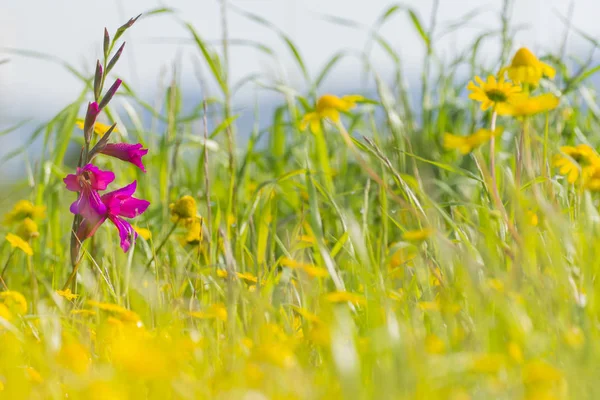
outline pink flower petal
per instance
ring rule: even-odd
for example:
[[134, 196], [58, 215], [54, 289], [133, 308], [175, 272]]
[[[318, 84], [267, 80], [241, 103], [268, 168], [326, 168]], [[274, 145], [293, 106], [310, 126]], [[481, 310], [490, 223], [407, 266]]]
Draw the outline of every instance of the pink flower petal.
[[79, 183], [79, 180], [77, 175], [73, 174], [68, 174], [63, 180], [66, 186], [67, 190], [75, 192], [77, 192], [81, 190]]
[[117, 216], [109, 215], [109, 218], [117, 228], [119, 232], [120, 240], [120, 245], [124, 252], [128, 251], [132, 243], [131, 240], [133, 236], [133, 240], [137, 236], [131, 225], [123, 219]]
[[102, 201], [97, 191], [88, 188], [84, 188], [75, 202], [71, 204], [70, 211], [74, 214], [78, 214], [87, 219], [95, 219], [107, 213], [107, 209], [106, 205]]
[[130, 197], [121, 201], [120, 208], [118, 215], [124, 217], [129, 218], [133, 218], [144, 213], [151, 203], [148, 201], [132, 197]]
[[148, 153], [148, 149], [143, 148], [142, 144], [112, 143], [106, 145], [101, 151], [102, 154], [108, 155], [133, 164], [140, 168], [144, 172], [146, 172], [145, 168], [142, 161], [142, 157]]
[[101, 170], [93, 164], [87, 164], [82, 171], [90, 171], [90, 179], [92, 188], [96, 190], [106, 190], [107, 186], [115, 180], [115, 174], [111, 171], [105, 171]]

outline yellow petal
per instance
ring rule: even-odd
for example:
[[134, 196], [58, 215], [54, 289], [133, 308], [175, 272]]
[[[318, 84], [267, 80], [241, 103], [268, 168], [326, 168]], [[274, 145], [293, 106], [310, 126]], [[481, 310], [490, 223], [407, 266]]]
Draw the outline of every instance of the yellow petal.
[[33, 251], [31, 247], [28, 243], [18, 236], [11, 233], [8, 233], [5, 238], [8, 241], [12, 248], [17, 248], [21, 250], [26, 254], [31, 256], [33, 255]]

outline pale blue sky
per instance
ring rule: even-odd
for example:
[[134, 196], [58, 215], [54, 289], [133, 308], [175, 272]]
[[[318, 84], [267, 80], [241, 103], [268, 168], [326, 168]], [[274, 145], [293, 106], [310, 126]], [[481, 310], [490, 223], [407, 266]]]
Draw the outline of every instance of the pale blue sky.
[[[218, 0], [93, 0], [0, 0], [0, 48], [12, 48], [48, 53], [65, 60], [89, 73], [100, 52], [104, 25], [112, 32], [129, 17], [153, 8], [167, 6], [177, 9], [180, 18], [193, 24], [206, 40], [219, 40], [221, 30]], [[315, 73], [337, 50], [347, 48], [362, 49], [366, 33], [334, 25], [322, 17], [327, 14], [370, 24], [393, 2], [386, 0], [230, 0], [231, 4], [260, 15], [278, 26], [296, 42], [311, 72]], [[11, 59], [8, 63], [0, 65], [0, 130], [23, 119], [32, 117], [39, 121], [51, 116], [72, 100], [81, 89], [81, 84], [60, 67], [51, 63], [8, 54], [0, 49], [0, 60]], [[194, 83], [193, 57], [197, 57], [195, 49], [176, 40], [164, 40], [164, 38], [188, 38], [188, 34], [173, 17], [157, 16], [139, 22], [124, 38], [129, 42], [125, 55], [116, 72], [138, 91], [150, 97], [160, 82], [168, 79], [161, 71], [169, 70], [175, 59], [181, 59], [181, 75]], [[531, 27], [516, 38], [516, 44], [540, 50], [557, 50], [565, 28], [556, 14], [566, 15], [571, 0], [516, 0], [513, 13], [513, 24], [527, 24]], [[438, 47], [441, 53], [452, 54], [480, 31], [499, 25], [498, 12], [502, 4], [501, 0], [440, 0], [439, 21], [453, 20], [475, 8], [481, 8], [484, 12], [470, 24], [470, 28], [446, 37]], [[229, 17], [229, 37], [255, 40], [274, 48], [281, 54], [280, 60], [291, 84], [301, 87], [301, 77], [290, 56], [274, 33], [231, 11]], [[418, 73], [423, 46], [406, 16], [400, 13], [385, 26], [382, 33], [401, 52], [409, 73]], [[231, 78], [235, 80], [249, 73], [274, 69], [272, 61], [255, 50], [233, 47], [231, 55]], [[600, 6], [599, 0], [575, 0], [573, 19], [576, 26], [594, 37], [600, 37], [600, 26], [597, 22]], [[348, 59], [341, 63], [327, 82], [329, 87], [345, 86], [352, 89], [360, 75], [360, 63]], [[407, 0], [402, 3], [415, 8], [427, 25], [433, 0]], [[374, 52], [373, 57], [376, 66], [383, 74], [390, 63], [382, 53]], [[12, 136], [0, 138], [3, 144], [0, 154], [17, 143], [20, 137]], [[492, 45], [483, 49], [482, 56], [496, 57], [497, 48]], [[571, 46], [587, 49], [582, 41], [572, 34]], [[198, 90], [196, 85], [188, 85], [188, 94]]]

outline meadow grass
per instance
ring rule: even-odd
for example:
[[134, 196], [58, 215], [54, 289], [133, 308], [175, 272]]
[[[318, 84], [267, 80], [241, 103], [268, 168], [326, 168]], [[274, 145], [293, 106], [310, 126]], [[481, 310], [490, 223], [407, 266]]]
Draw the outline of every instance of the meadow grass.
[[[184, 23], [202, 59], [205, 86], [215, 88], [214, 95], [191, 107], [183, 107], [179, 84], [175, 78], [155, 105], [143, 100], [125, 81], [98, 120], [118, 124], [111, 141], [142, 143], [150, 152], [143, 158], [147, 172], [102, 155], [93, 163], [117, 174], [110, 190], [138, 180], [137, 197], [151, 201], [148, 211], [131, 221], [140, 234], [128, 253], [121, 251], [118, 233], [108, 222], [82, 244], [77, 272], [72, 281], [70, 204], [77, 196], [66, 190], [62, 179], [76, 170], [69, 148], [85, 146], [82, 131], [75, 126], [90, 100], [99, 99], [93, 76], [66, 65], [82, 80], [81, 96], [34, 132], [30, 142], [43, 140], [43, 146], [23, 183], [14, 186], [23, 197], [4, 196], [5, 215], [0, 246], [0, 399], [316, 399], [320, 398], [377, 399], [592, 399], [598, 388], [599, 286], [595, 275], [600, 267], [597, 163], [599, 112], [594, 88], [586, 81], [600, 68], [566, 57], [564, 48], [540, 58], [556, 70], [556, 76], [522, 88], [560, 97], [560, 106], [528, 117], [498, 115], [467, 98], [466, 82], [476, 75], [495, 75], [512, 61], [514, 28], [509, 24], [511, 1], [506, 1], [500, 19], [503, 29], [484, 31], [450, 60], [442, 60], [435, 45], [441, 35], [467, 26], [479, 14], [467, 13], [458, 23], [443, 21], [435, 13], [427, 24], [410, 8], [392, 5], [371, 27], [338, 18], [335, 23], [365, 30], [368, 40], [360, 56], [366, 76], [376, 83], [377, 95], [323, 98], [321, 84], [348, 53], [337, 52], [316, 75], [309, 73], [296, 45], [273, 23], [223, 3], [223, 20], [231, 12], [240, 13], [278, 34], [306, 81], [305, 88], [292, 88], [286, 81], [257, 75], [236, 83], [229, 80], [227, 29], [220, 47], [209, 46], [190, 24]], [[426, 48], [418, 104], [408, 90], [403, 61], [392, 42], [378, 33], [384, 24], [411, 22]], [[239, 87], [252, 84], [278, 93], [281, 101], [268, 127], [237, 125], [233, 100]], [[368, 59], [373, 48], [385, 50], [393, 80], [385, 81]], [[479, 53], [486, 42], [501, 43], [501, 53], [493, 64], [480, 64]], [[494, 126], [503, 130], [499, 137], [483, 130], [465, 146], [466, 135]], [[113, 54], [123, 40], [111, 34], [109, 54]], [[449, 148], [447, 131], [460, 137], [457, 149]], [[247, 42], [258, 51], [277, 57], [267, 46]], [[182, 216], [183, 198], [193, 215]], [[596, 40], [576, 30], [596, 48]], [[171, 14], [163, 8], [150, 14]], [[25, 226], [25, 216], [37, 226]], [[247, 141], [239, 133], [251, 131]]]

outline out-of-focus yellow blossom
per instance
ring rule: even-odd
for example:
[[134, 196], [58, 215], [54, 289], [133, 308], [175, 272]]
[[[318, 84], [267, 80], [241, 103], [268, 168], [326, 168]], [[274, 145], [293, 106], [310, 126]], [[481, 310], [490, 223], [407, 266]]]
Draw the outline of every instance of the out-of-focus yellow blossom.
[[189, 315], [195, 318], [202, 319], [215, 319], [223, 321], [226, 321], [228, 315], [227, 310], [224, 304], [220, 303], [216, 303], [209, 306], [205, 309], [200, 311], [194, 311], [189, 313]]
[[553, 166], [559, 169], [559, 174], [566, 176], [569, 183], [575, 183], [581, 174], [585, 178], [592, 175], [597, 166], [600, 166], [600, 158], [593, 148], [585, 144], [581, 144], [574, 147], [572, 146], [562, 146], [560, 150], [562, 154], [555, 155], [553, 162]]
[[510, 342], [507, 347], [508, 353], [512, 360], [517, 363], [521, 365], [524, 361], [524, 358], [523, 353], [520, 346], [516, 343], [514, 342]]
[[[111, 125], [109, 125], [96, 121], [94, 125], [94, 131], [97, 135], [102, 136], [109, 130]], [[82, 119], [77, 119], [76, 121], [76, 125], [79, 129], [83, 130], [84, 128], [84, 120]], [[116, 126], [112, 133], [118, 133], [119, 131], [117, 127]]]
[[2, 318], [8, 321], [10, 321], [13, 319], [13, 315], [5, 304], [0, 303], [0, 318]]
[[530, 116], [555, 109], [559, 105], [560, 99], [556, 96], [550, 93], [543, 94], [538, 96], [530, 96], [524, 93], [520, 93], [513, 96], [508, 102], [504, 103], [498, 104], [496, 110], [499, 115], [505, 115], [517, 117], [523, 117]]
[[[240, 279], [250, 284], [258, 282], [258, 278], [254, 275], [250, 273], [244, 273], [236, 272], [236, 276]], [[226, 270], [222, 269], [217, 269], [216, 273], [218, 277], [222, 278], [226, 278], [228, 277], [228, 273]]]
[[357, 305], [361, 305], [366, 304], [366, 300], [363, 296], [358, 294], [345, 291], [335, 291], [337, 292], [332, 292], [325, 295], [323, 297], [327, 302], [334, 303], [346, 303], [348, 302]]
[[73, 315], [92, 316], [97, 314], [96, 311], [87, 309], [75, 309], [77, 310], [72, 310], [70, 313]]
[[6, 305], [11, 312], [15, 312], [19, 314], [26, 314], [28, 309], [27, 302], [24, 296], [19, 292], [10, 290], [8, 291], [0, 292], [0, 302]]
[[12, 248], [18, 249], [22, 250], [25, 254], [29, 255], [33, 255], [33, 251], [29, 243], [25, 241], [20, 237], [14, 234], [10, 233], [8, 233], [5, 238], [8, 241]]
[[44, 218], [45, 214], [46, 207], [42, 206], [36, 206], [31, 202], [27, 200], [21, 200], [16, 203], [11, 211], [5, 215], [4, 220], [5, 224], [12, 224], [20, 222], [27, 218], [33, 219]]
[[25, 372], [28, 379], [28, 380], [32, 382], [32, 383], [41, 384], [45, 381], [44, 380], [40, 373], [34, 368], [30, 366], [26, 366], [28, 367], [25, 367]]
[[197, 206], [196, 201], [193, 197], [189, 195], [185, 195], [178, 200], [174, 203], [170, 204], [171, 215], [175, 221], [182, 219], [187, 220], [196, 217], [197, 211]]
[[425, 349], [428, 353], [433, 354], [441, 354], [445, 352], [446, 347], [444, 342], [437, 336], [433, 334], [428, 334], [425, 339]]
[[393, 278], [401, 278], [403, 273], [405, 270], [404, 266], [410, 265], [413, 260], [417, 257], [418, 253], [417, 247], [412, 244], [408, 245], [404, 242], [399, 247], [396, 245], [390, 246], [389, 252], [391, 253], [389, 260], [389, 269], [394, 272]]
[[187, 356], [188, 348], [182, 348], [169, 337], [152, 334], [143, 329], [136, 329], [130, 326], [116, 332], [108, 346], [110, 350], [111, 360], [115, 366], [133, 377], [155, 381], [169, 379], [179, 372], [178, 368], [179, 362]]
[[30, 218], [25, 218], [19, 225], [16, 230], [15, 233], [24, 240], [28, 241], [39, 236], [38, 227], [37, 223]]
[[71, 289], [67, 288], [66, 290], [56, 290], [56, 294], [70, 301], [71, 301], [80, 296], [71, 292]]
[[269, 363], [278, 367], [285, 369], [291, 368], [298, 364], [293, 350], [288, 344], [284, 343], [275, 342], [273, 343], [262, 344], [253, 348], [252, 358], [258, 361]]
[[481, 102], [481, 109], [484, 111], [500, 104], [509, 102], [517, 93], [521, 92], [521, 87], [513, 84], [513, 83], [504, 81], [504, 78], [497, 79], [492, 75], [490, 75], [485, 82], [478, 76], [475, 77], [475, 82], [471, 81], [467, 86], [467, 89], [471, 91], [469, 98], [476, 101]]
[[478, 354], [473, 356], [470, 368], [474, 372], [494, 374], [507, 366], [507, 358], [504, 354], [498, 353], [487, 353], [483, 354]]
[[582, 330], [578, 326], [573, 326], [566, 331], [563, 336], [566, 343], [570, 346], [575, 349], [580, 349], [584, 345], [585, 341], [585, 336]]
[[110, 303], [104, 303], [92, 300], [88, 300], [87, 303], [89, 306], [98, 308], [98, 309], [109, 312], [116, 316], [120, 321], [125, 322], [133, 323], [137, 325], [141, 325], [141, 319], [138, 314], [119, 305]]
[[527, 220], [531, 226], [538, 226], [539, 222], [539, 218], [536, 212], [529, 210], [527, 212]]
[[193, 245], [197, 245], [201, 243], [203, 238], [203, 233], [202, 229], [203, 223], [203, 219], [200, 217], [195, 217], [188, 220], [185, 225], [187, 230], [183, 238], [184, 244]]
[[140, 227], [134, 225], [133, 228], [137, 234], [145, 240], [149, 240], [152, 236], [151, 231], [148, 229]]
[[425, 240], [431, 236], [434, 232], [434, 230], [429, 228], [424, 229], [409, 231], [404, 232], [402, 236], [402, 239], [408, 241], [419, 242]]
[[302, 263], [292, 259], [285, 257], [281, 261], [281, 265], [290, 268], [304, 271], [308, 276], [322, 278], [330, 275], [326, 269], [313, 264], [306, 263]]
[[307, 113], [303, 118], [300, 125], [301, 130], [306, 130], [309, 126], [312, 133], [317, 133], [321, 132], [321, 121], [325, 119], [329, 119], [334, 122], [338, 122], [340, 118], [340, 112], [346, 112], [355, 107], [357, 102], [364, 100], [364, 97], [359, 95], [349, 95], [341, 97], [342, 98], [329, 94], [325, 94], [318, 99], [315, 109], [315, 111]]
[[70, 341], [63, 344], [57, 355], [57, 362], [64, 367], [69, 369], [78, 374], [83, 374], [88, 371], [91, 364], [91, 355], [87, 348], [81, 344], [75, 341]]
[[530, 84], [536, 87], [543, 76], [553, 79], [556, 73], [553, 67], [541, 61], [528, 49], [523, 47], [516, 52], [511, 62], [510, 66], [503, 68], [498, 75], [503, 75], [507, 73], [509, 78], [515, 83]]
[[492, 136], [499, 136], [503, 133], [504, 129], [503, 127], [497, 127], [493, 133], [488, 129], [480, 129], [468, 136], [461, 136], [450, 133], [445, 133], [443, 139], [443, 146], [447, 149], [456, 149], [463, 154], [467, 154], [471, 152], [476, 148], [486, 143], [491, 140]]
[[524, 384], [530, 384], [554, 382], [560, 382], [563, 378], [562, 372], [547, 362], [540, 360], [533, 360], [524, 365], [522, 372], [522, 376]]

